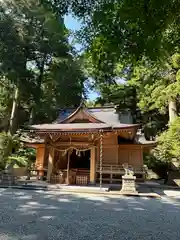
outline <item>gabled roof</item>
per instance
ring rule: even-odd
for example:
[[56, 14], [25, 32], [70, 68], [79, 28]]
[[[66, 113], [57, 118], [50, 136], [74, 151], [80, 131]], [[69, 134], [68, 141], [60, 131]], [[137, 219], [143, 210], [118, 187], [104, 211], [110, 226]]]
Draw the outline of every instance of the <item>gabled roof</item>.
[[84, 104], [81, 104], [76, 110], [64, 119], [60, 121], [57, 122], [60, 123], [72, 123], [79, 120], [83, 120], [88, 123], [88, 122], [91, 123], [106, 123], [102, 121], [96, 117], [89, 111], [88, 110], [85, 106]]
[[115, 109], [111, 107], [101, 108], [86, 108], [84, 104], [81, 104], [76, 110], [72, 111], [73, 110], [72, 108], [69, 112], [68, 116], [62, 119], [59, 118], [54, 122], [50, 124], [46, 124], [34, 125], [30, 126], [30, 129], [33, 129], [38, 132], [93, 132], [100, 131], [98, 130], [111, 131], [121, 129], [133, 129], [135, 130], [134, 135], [140, 125], [138, 124], [130, 124], [120, 123], [118, 113], [116, 113]]
[[[101, 122], [107, 123], [110, 124], [117, 124], [121, 123], [130, 124], [132, 123], [131, 115], [129, 111], [125, 111], [125, 113], [121, 113], [117, 112], [115, 108], [111, 106], [107, 106], [103, 107], [85, 107], [86, 111]], [[59, 111], [59, 115], [55, 122], [53, 123], [61, 123], [71, 115], [77, 111], [76, 109], [72, 108], [66, 108], [64, 109], [60, 109]]]
[[104, 123], [72, 123], [74, 124], [68, 123], [63, 123], [59, 124], [48, 124], [32, 125], [31, 128], [32, 129], [42, 132], [46, 131], [48, 132], [53, 131], [62, 132], [85, 131], [87, 132], [103, 130], [111, 131], [114, 129], [131, 129], [135, 127], [137, 128], [140, 126], [137, 124], [125, 124], [111, 125]]
[[93, 114], [96, 118], [100, 119], [100, 120], [109, 124], [119, 124], [120, 122], [120, 118], [119, 113], [116, 112], [115, 108], [111, 107], [105, 107], [103, 108], [89, 108], [88, 111]]

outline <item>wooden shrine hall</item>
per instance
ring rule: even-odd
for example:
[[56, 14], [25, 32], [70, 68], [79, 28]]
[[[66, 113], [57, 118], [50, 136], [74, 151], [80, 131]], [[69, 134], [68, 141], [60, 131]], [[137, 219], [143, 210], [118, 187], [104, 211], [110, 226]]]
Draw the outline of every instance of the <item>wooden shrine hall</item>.
[[137, 141], [136, 136], [139, 125], [137, 124], [130, 124], [123, 123], [115, 109], [111, 107], [97, 108], [88, 108], [82, 103], [76, 110], [72, 109], [61, 114], [55, 122], [48, 124], [32, 125], [29, 129], [41, 140], [26, 144], [30, 147], [36, 148], [36, 161], [35, 166], [41, 177], [46, 176], [48, 183], [71, 184], [83, 185], [100, 183], [101, 186], [103, 182], [109, 183], [113, 183], [121, 181], [121, 177], [124, 173], [123, 164], [128, 163], [133, 169], [137, 178], [143, 179], [144, 172], [143, 169], [143, 150], [148, 144], [142, 144]]

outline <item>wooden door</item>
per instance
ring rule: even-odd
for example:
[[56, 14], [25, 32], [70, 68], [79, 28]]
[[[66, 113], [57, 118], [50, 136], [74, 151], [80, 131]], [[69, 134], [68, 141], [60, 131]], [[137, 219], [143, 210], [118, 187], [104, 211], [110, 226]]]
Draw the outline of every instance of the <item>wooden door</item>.
[[129, 164], [133, 166], [134, 167], [140, 167], [142, 166], [141, 149], [134, 149], [136, 150], [131, 150], [130, 153], [129, 160]]
[[119, 165], [121, 165], [125, 163], [128, 163], [129, 165], [129, 151], [130, 150], [126, 149], [119, 148], [119, 162], [118, 160]]

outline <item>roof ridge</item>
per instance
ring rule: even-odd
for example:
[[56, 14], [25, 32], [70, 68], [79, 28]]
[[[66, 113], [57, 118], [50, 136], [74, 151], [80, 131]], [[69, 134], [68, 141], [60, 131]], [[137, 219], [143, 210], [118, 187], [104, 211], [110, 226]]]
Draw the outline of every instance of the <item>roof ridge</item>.
[[89, 117], [90, 117], [96, 121], [100, 122], [98, 123], [103, 123], [102, 121], [95, 116], [89, 111], [88, 110], [88, 109], [83, 102], [82, 102], [76, 110], [74, 111], [68, 116], [64, 119], [59, 122], [62, 123], [63, 123], [75, 116], [78, 112], [79, 111], [82, 109], [87, 116], [89, 115]]

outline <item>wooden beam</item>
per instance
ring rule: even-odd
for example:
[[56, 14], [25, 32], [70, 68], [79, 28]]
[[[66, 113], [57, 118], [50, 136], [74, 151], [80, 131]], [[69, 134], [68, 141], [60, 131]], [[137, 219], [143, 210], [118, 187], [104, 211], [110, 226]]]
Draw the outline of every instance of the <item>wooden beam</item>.
[[89, 153], [91, 153], [90, 158], [90, 184], [95, 184], [96, 182], [96, 148], [95, 146], [91, 148], [91, 152]]
[[58, 142], [60, 143], [55, 143], [54, 146], [68, 146], [66, 147], [74, 146], [78, 146], [76, 147], [81, 146], [92, 146], [93, 143], [91, 142], [70, 142], [72, 143], [68, 142]]

